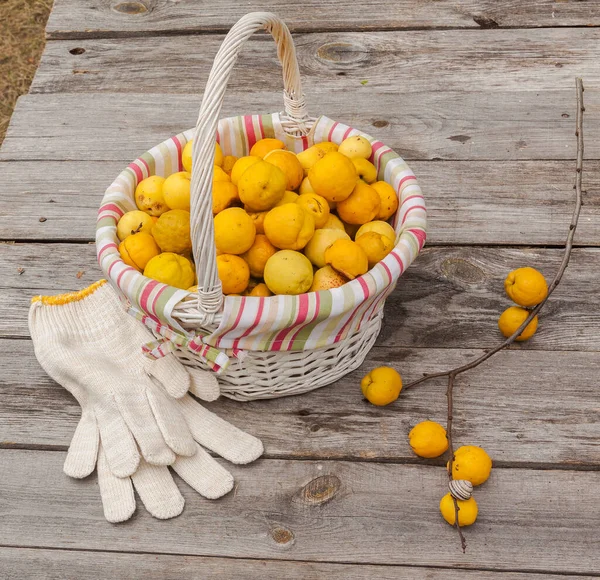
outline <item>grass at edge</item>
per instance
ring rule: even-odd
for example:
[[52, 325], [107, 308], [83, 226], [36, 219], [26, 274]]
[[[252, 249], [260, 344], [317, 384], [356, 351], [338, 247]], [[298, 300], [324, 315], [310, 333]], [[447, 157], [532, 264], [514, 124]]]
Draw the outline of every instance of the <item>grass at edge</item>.
[[0, 146], [2, 143], [13, 111], [17, 100], [20, 95], [27, 93], [36, 70], [45, 45], [45, 26], [53, 4], [53, 0], [0, 0]]

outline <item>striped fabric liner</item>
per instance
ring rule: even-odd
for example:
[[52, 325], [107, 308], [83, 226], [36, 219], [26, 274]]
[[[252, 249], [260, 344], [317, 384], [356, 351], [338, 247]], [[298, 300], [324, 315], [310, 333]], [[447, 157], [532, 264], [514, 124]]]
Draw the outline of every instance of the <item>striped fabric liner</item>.
[[[217, 138], [225, 154], [245, 156], [257, 140], [266, 137], [280, 138], [289, 150], [299, 152], [317, 142], [328, 141], [339, 143], [349, 136], [362, 135], [371, 142], [373, 151], [371, 159], [378, 171], [378, 179], [389, 182], [398, 193], [401, 206], [391, 222], [397, 234], [397, 244], [390, 254], [367, 273], [339, 288], [296, 296], [252, 297], [225, 297], [221, 324], [213, 333], [203, 339], [204, 343], [221, 349], [275, 351], [314, 349], [335, 343], [354, 333], [383, 308], [385, 299], [394, 288], [399, 277], [416, 257], [425, 243], [426, 211], [420, 188], [414, 175], [402, 158], [381, 142], [362, 132], [323, 116], [318, 119], [309, 135], [305, 137], [293, 137], [283, 131], [279, 114], [255, 115], [223, 119], [219, 122]], [[125, 264], [119, 256], [116, 229], [118, 220], [125, 212], [135, 209], [134, 192], [138, 181], [152, 174], [166, 176], [181, 169], [180, 153], [187, 140], [192, 138], [194, 130], [190, 129], [154, 147], [128, 166], [106, 191], [98, 216], [96, 241], [99, 264], [108, 278], [128, 299], [134, 307], [179, 331], [183, 330], [173, 315], [173, 307], [190, 293], [151, 280]]]

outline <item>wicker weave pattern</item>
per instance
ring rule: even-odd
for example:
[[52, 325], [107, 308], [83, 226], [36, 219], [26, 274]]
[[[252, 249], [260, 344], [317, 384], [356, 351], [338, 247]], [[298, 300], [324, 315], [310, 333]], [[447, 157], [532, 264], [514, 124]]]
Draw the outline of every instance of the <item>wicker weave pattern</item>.
[[[330, 384], [359, 367], [373, 345], [380, 331], [383, 315], [381, 310], [363, 329], [345, 340], [323, 348], [296, 352], [256, 351], [248, 351], [243, 359], [230, 365], [225, 373], [219, 376], [221, 392], [226, 397], [240, 401], [275, 398], [284, 396], [301, 394]], [[176, 355], [184, 365], [204, 370], [208, 368], [205, 361], [191, 355], [190, 351], [177, 351]]]

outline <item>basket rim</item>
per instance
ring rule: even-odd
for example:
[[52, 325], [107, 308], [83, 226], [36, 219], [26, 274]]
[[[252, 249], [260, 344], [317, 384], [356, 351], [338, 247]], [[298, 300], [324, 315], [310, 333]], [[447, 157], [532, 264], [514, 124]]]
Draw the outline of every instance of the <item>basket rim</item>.
[[[194, 294], [150, 279], [124, 263], [119, 254], [116, 227], [118, 221], [125, 212], [136, 209], [133, 193], [138, 182], [150, 175], [157, 174], [165, 176], [183, 169], [181, 162], [181, 151], [195, 131], [191, 128], [154, 146], [127, 166], [106, 191], [98, 215], [96, 236], [98, 261], [105, 274], [121, 294], [143, 313], [186, 333], [181, 317], [182, 310], [194, 308]], [[422, 194], [415, 175], [401, 157], [382, 142], [362, 131], [331, 119], [323, 115], [319, 116], [308, 136], [290, 136], [281, 125], [281, 113], [263, 115], [242, 115], [220, 119], [219, 127], [234, 124], [240, 125], [248, 133], [245, 145], [249, 151], [251, 144], [249, 133], [254, 131], [255, 141], [265, 136], [265, 124], [271, 123], [275, 135], [284, 135], [288, 149], [298, 152], [311, 146], [318, 127], [327, 123], [329, 140], [338, 144], [349, 135], [362, 135], [372, 143], [373, 153], [370, 159], [378, 168], [378, 177], [393, 185], [399, 200], [399, 207], [393, 218], [392, 224], [398, 235], [394, 250], [366, 274], [347, 283], [341, 288], [350, 287], [359, 296], [367, 297], [383, 292], [387, 286], [393, 285], [421, 251], [425, 241], [426, 210]], [[267, 305], [295, 302], [315, 292], [296, 296], [248, 297], [225, 296], [221, 316], [256, 302]], [[216, 139], [224, 145], [231, 136], [227, 132], [219, 130]], [[331, 293], [330, 299], [340, 299], [339, 288], [317, 292], [316, 294]], [[403, 227], [410, 212], [410, 219], [418, 225]], [[390, 175], [398, 182], [397, 188], [390, 180]], [[399, 176], [393, 173], [399, 169]]]

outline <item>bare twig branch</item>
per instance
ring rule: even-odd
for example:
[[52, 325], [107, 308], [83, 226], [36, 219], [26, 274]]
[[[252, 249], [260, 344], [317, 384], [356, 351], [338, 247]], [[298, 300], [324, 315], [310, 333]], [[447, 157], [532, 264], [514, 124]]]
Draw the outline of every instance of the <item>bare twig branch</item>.
[[555, 276], [549, 287], [547, 297], [532, 310], [527, 318], [515, 332], [501, 344], [468, 363], [454, 369], [428, 374], [404, 386], [404, 390], [411, 388], [431, 379], [453, 375], [456, 376], [479, 365], [507, 346], [513, 343], [543, 307], [559, 283], [568, 264], [572, 250], [575, 231], [578, 223], [582, 202], [582, 178], [584, 145], [583, 140], [583, 113], [585, 109], [583, 105], [583, 86], [581, 78], [576, 78], [577, 92], [577, 112], [576, 125], [577, 147], [576, 178], [575, 188], [576, 192], [576, 201], [567, 237], [563, 259]]
[[[448, 478], [452, 481], [452, 465], [454, 461], [454, 450], [452, 438], [453, 410], [453, 389], [456, 376], [481, 364], [498, 352], [514, 342], [543, 307], [548, 299], [560, 282], [569, 262], [572, 250], [575, 231], [578, 223], [582, 202], [582, 179], [584, 146], [583, 139], [583, 114], [585, 110], [583, 102], [583, 86], [582, 79], [576, 78], [577, 100], [576, 133], [577, 140], [576, 180], [575, 184], [576, 200], [566, 241], [563, 258], [556, 274], [549, 287], [546, 298], [532, 310], [527, 318], [515, 332], [501, 344], [468, 363], [450, 370], [425, 375], [421, 378], [405, 385], [404, 389], [408, 389], [431, 379], [448, 376], [448, 380], [446, 393], [448, 406], [447, 415], [447, 433], [450, 455], [450, 460], [448, 464]], [[463, 554], [466, 550], [466, 542], [459, 523], [459, 509], [457, 500], [453, 498], [455, 513], [455, 526], [459, 534]]]
[[[446, 430], [450, 455], [450, 460], [448, 464], [447, 470], [449, 481], [453, 480], [452, 471], [452, 467], [454, 460], [454, 450], [452, 436], [453, 410], [453, 388], [455, 375], [451, 373], [448, 378], [447, 399], [448, 410], [447, 419], [447, 425]], [[463, 553], [466, 551], [466, 540], [462, 532], [459, 522], [459, 508], [457, 500], [453, 497], [454, 508], [455, 512], [455, 526], [458, 532]]]

